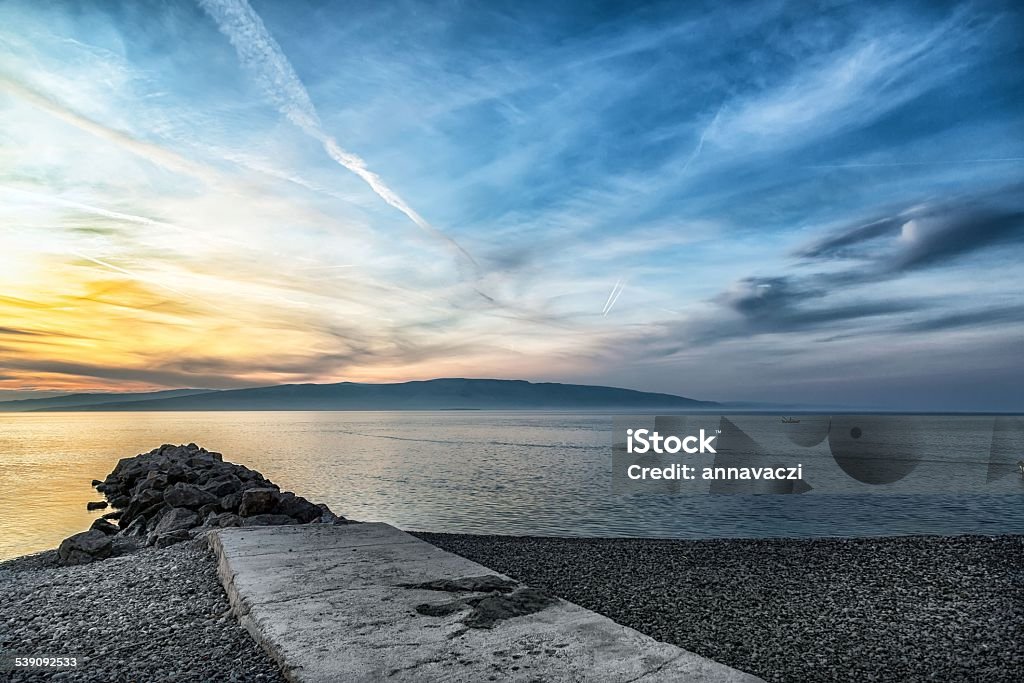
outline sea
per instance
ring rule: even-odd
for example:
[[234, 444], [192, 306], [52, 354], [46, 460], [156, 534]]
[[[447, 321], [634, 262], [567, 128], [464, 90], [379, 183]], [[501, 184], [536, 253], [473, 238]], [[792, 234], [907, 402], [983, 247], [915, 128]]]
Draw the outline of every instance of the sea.
[[[868, 494], [855, 487], [825, 486], [826, 494], [789, 495], [624, 493], [613, 490], [611, 466], [615, 414], [534, 412], [440, 411], [436, 412], [112, 412], [0, 414], [0, 560], [55, 547], [64, 537], [86, 529], [101, 512], [87, 512], [86, 502], [103, 498], [89, 484], [108, 475], [119, 459], [148, 451], [164, 443], [195, 443], [260, 472], [286, 490], [329, 505], [337, 513], [356, 520], [387, 522], [408, 530], [477, 534], [695, 539], [1024, 533], [1024, 477], [1000, 470], [999, 486], [990, 491], [964, 493], [953, 489], [911, 494], [876, 486]], [[919, 433], [925, 419], [927, 458], [985, 466], [993, 418], [907, 415]], [[1002, 451], [1024, 455], [1024, 435], [1013, 430]], [[836, 482], [845, 477], [842, 469], [834, 466]]]

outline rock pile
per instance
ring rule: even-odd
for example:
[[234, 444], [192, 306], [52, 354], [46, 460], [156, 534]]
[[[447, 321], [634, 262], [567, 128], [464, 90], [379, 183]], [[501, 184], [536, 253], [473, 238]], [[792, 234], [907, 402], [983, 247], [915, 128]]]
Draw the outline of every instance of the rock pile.
[[[318, 523], [343, 524], [349, 521], [335, 514], [324, 504], [315, 504], [290, 492], [284, 492], [261, 474], [244, 466], [224, 461], [220, 453], [211, 452], [194, 444], [179, 446], [166, 444], [147, 453], [121, 460], [103, 482], [93, 480], [94, 487], [105, 496], [113, 510], [94, 522], [90, 530], [65, 539], [57, 550], [61, 564], [81, 564], [111, 556], [112, 535], [144, 539], [147, 545], [164, 547], [189, 539], [203, 530], [228, 527]], [[116, 525], [106, 520], [117, 520]]]

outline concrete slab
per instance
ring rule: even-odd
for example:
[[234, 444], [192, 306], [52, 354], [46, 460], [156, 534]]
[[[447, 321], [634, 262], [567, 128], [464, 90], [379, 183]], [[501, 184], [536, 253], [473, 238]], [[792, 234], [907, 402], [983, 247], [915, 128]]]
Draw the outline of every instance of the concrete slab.
[[[501, 575], [471, 561], [442, 550], [386, 524], [368, 523], [339, 526], [315, 525], [224, 529], [209, 535], [211, 545], [218, 556], [218, 571], [238, 620], [278, 663], [289, 680], [306, 682], [435, 681], [509, 681], [535, 683], [541, 681], [606, 681], [610, 683], [677, 681], [752, 682], [760, 679], [644, 635], [572, 603], [558, 600], [538, 611], [497, 621], [491, 628], [470, 628], [463, 622], [486, 593], [431, 590], [409, 586], [434, 580]], [[446, 607], [444, 616], [427, 616], [416, 611], [421, 604]]]

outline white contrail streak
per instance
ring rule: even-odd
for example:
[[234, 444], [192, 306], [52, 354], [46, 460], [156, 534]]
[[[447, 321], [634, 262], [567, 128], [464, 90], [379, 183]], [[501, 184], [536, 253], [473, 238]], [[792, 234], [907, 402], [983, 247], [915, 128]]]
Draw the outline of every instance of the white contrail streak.
[[618, 299], [624, 289], [625, 285], [620, 278], [614, 286], [607, 299], [602, 311], [602, 316], [606, 316], [611, 311]]
[[706, 138], [713, 130], [717, 124], [723, 109], [724, 105], [719, 109], [709, 125], [705, 127], [701, 134], [697, 144], [695, 148], [681, 169], [680, 173], [684, 173], [700, 154], [705, 143]]
[[422, 230], [447, 244], [476, 267], [476, 262], [469, 253], [450, 237], [434, 227], [412, 208], [375, 173], [369, 169], [362, 158], [344, 149], [325, 131], [308, 93], [279, 45], [269, 32], [260, 17], [246, 0], [198, 0], [200, 6], [211, 16], [234, 47], [243, 66], [257, 77], [266, 94], [285, 117], [311, 137], [319, 141], [329, 156], [339, 164], [362, 179], [385, 202], [400, 211]]
[[125, 148], [139, 156], [170, 170], [194, 177], [210, 184], [216, 184], [221, 178], [217, 173], [174, 152], [157, 145], [137, 139], [122, 131], [110, 128], [96, 121], [69, 109], [49, 96], [0, 73], [0, 90], [18, 98], [81, 130]]

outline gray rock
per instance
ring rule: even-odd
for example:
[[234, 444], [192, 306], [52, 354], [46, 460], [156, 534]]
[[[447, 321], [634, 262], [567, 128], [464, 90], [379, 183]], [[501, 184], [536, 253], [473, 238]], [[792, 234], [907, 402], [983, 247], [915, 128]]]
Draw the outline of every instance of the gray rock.
[[112, 507], [120, 509], [127, 508], [131, 502], [131, 498], [126, 495], [118, 495], [110, 501]]
[[211, 514], [217, 514], [223, 511], [222, 510], [219, 501], [218, 502], [205, 505], [198, 509], [198, 513], [201, 519], [206, 519]]
[[91, 530], [76, 534], [65, 539], [58, 548], [58, 562], [62, 565], [71, 565], [86, 564], [109, 557], [112, 551], [112, 540], [101, 531]]
[[242, 518], [271, 513], [275, 507], [280, 497], [277, 490], [269, 488], [252, 488], [242, 492], [238, 513]]
[[288, 492], [281, 494], [274, 511], [279, 514], [283, 514], [293, 518], [302, 523], [309, 523], [319, 519], [323, 513], [320, 507], [303, 498], [292, 493]]
[[237, 477], [233, 475], [222, 475], [208, 481], [202, 488], [202, 489], [219, 498], [242, 491], [242, 481]]
[[153, 531], [158, 535], [181, 529], [188, 529], [200, 525], [201, 521], [197, 513], [186, 508], [178, 507], [174, 507], [164, 514]]
[[242, 527], [298, 524], [298, 521], [286, 515], [276, 514], [261, 514], [242, 518]]
[[219, 515], [217, 521], [219, 527], [224, 528], [242, 526], [242, 518], [233, 513], [224, 513]]
[[205, 505], [218, 503], [218, 498], [212, 494], [196, 487], [190, 484], [180, 483], [176, 483], [164, 492], [163, 500], [169, 505], [173, 507], [196, 509], [200, 508]]
[[89, 529], [99, 531], [108, 536], [117, 534], [120, 530], [119, 527], [102, 518], [94, 521]]
[[190, 532], [186, 529], [178, 529], [169, 532], [158, 534], [154, 544], [159, 548], [165, 548], [184, 541], [190, 540]]
[[145, 518], [140, 516], [131, 522], [121, 533], [125, 536], [132, 537], [144, 536], [147, 522]]
[[163, 504], [163, 492], [153, 489], [142, 491], [136, 498], [132, 499], [130, 504], [125, 508], [122, 516], [119, 520], [119, 526], [126, 528], [144, 510], [149, 509], [156, 504]]
[[220, 505], [222, 510], [227, 511], [237, 512], [241, 503], [241, 492], [230, 494], [221, 498]]
[[86, 506], [87, 510], [91, 511], [96, 510], [104, 509], [108, 507], [108, 501], [89, 501]]

